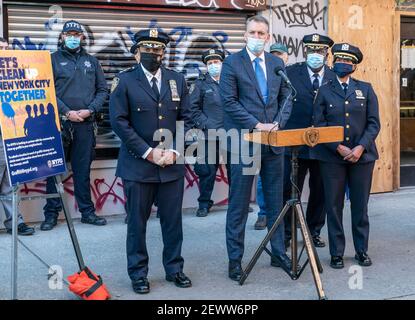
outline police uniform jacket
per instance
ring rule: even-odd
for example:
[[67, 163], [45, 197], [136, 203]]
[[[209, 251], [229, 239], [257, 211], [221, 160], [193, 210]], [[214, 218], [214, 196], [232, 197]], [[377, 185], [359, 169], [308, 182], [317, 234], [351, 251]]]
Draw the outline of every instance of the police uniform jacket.
[[[307, 128], [313, 125], [313, 104], [316, 92], [314, 92], [307, 65], [307, 64], [303, 62], [286, 67], [287, 74], [290, 80], [297, 92], [297, 96], [293, 100], [293, 105], [290, 117], [284, 129], [296, 129]], [[336, 79], [335, 73], [325, 65], [323, 79], [321, 83], [324, 84], [331, 80]], [[310, 158], [309, 151], [309, 147], [303, 146], [300, 150], [299, 158], [308, 159]], [[286, 154], [290, 154], [292, 148], [285, 148]]]
[[[189, 98], [185, 78], [180, 74], [162, 67], [162, 81], [159, 101], [156, 96], [140, 64], [126, 71], [120, 73], [114, 81], [113, 90], [110, 99], [110, 117], [112, 128], [122, 141], [120, 149], [116, 175], [127, 180], [146, 183], [171, 182], [184, 176], [184, 165], [175, 164], [163, 168], [142, 158], [150, 147], [154, 148], [159, 145], [160, 141], [153, 141], [153, 135], [157, 132], [162, 135], [169, 131], [173, 134], [172, 139], [176, 139], [176, 121], [184, 120], [185, 124], [185, 130], [189, 129], [190, 120], [189, 107]], [[176, 145], [169, 143], [167, 138], [162, 147], [175, 149]]]
[[71, 53], [61, 46], [58, 50], [51, 55], [54, 77], [58, 107], [60, 113], [65, 115], [68, 111], [75, 110], [88, 109], [94, 112], [99, 112], [108, 96], [108, 90], [105, 76], [97, 58], [90, 55], [82, 48], [79, 53]]
[[312, 158], [322, 161], [336, 163], [351, 163], [344, 160], [336, 150], [339, 144], [343, 144], [351, 149], [359, 145], [363, 146], [365, 150], [358, 163], [365, 163], [374, 161], [378, 159], [378, 155], [375, 140], [380, 130], [379, 110], [377, 97], [371, 85], [368, 83], [351, 78], [346, 95], [342, 87], [337, 79], [333, 80], [326, 84], [320, 87], [314, 105], [314, 123], [316, 127], [331, 126], [344, 126], [344, 142], [339, 142], [319, 145], [310, 150]]
[[201, 130], [206, 131], [209, 129], [218, 129], [223, 128], [223, 105], [219, 90], [219, 83], [216, 81], [207, 73], [199, 78], [191, 87], [190, 100], [192, 114], [192, 118], [196, 127]]

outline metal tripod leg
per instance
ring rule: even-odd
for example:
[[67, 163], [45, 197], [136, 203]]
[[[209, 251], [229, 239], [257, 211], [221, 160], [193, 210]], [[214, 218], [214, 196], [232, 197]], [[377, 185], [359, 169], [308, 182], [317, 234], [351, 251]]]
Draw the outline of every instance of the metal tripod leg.
[[278, 227], [283, 221], [284, 218], [291, 208], [290, 204], [286, 204], [281, 213], [271, 228], [268, 232], [266, 236], [256, 251], [254, 255], [243, 272], [243, 273], [239, 282], [240, 285], [244, 285], [243, 284], [249, 275], [256, 263], [262, 253], [265, 249], [268, 243]]
[[63, 209], [69, 232], [74, 249], [80, 270], [83, 270], [85, 267], [85, 265], [76, 234], [73, 224], [72, 218], [70, 214], [65, 201], [64, 200], [64, 188], [60, 176], [54, 176], [53, 178], [60, 197]]
[[297, 203], [295, 206], [296, 215], [300, 225], [300, 229], [302, 234], [305, 246], [309, 259], [310, 265], [314, 280], [315, 284], [320, 300], [324, 300], [327, 299], [324, 292], [323, 287], [319, 273], [319, 263], [321, 269], [321, 264], [317, 255], [316, 254], [315, 249], [311, 240], [309, 231], [304, 218], [303, 213], [302, 207], [300, 203]]
[[18, 185], [13, 187], [12, 202], [12, 244], [11, 257], [12, 261], [11, 266], [11, 300], [17, 300], [17, 285], [18, 263], [18, 206], [19, 200], [18, 189]]

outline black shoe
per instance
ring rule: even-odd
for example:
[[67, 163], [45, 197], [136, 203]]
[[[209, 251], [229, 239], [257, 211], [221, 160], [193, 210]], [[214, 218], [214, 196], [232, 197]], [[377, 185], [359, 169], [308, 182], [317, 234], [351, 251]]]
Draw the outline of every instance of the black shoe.
[[187, 288], [192, 286], [192, 283], [190, 279], [182, 272], [178, 272], [178, 273], [171, 275], [166, 275], [166, 280], [170, 282], [174, 282], [175, 285], [180, 288]]
[[214, 201], [210, 200], [208, 204], [208, 211], [210, 211], [210, 210], [213, 206], [214, 205]]
[[84, 217], [81, 218], [81, 222], [85, 224], [89, 224], [98, 226], [102, 226], [107, 224], [107, 222], [105, 218], [99, 217], [95, 214], [89, 214], [88, 216]]
[[321, 248], [326, 246], [325, 242], [319, 237], [321, 236], [314, 236], [313, 238], [313, 242], [315, 247]]
[[257, 220], [254, 226], [255, 230], [264, 230], [267, 226], [267, 217], [265, 216], [259, 215], [261, 216], [258, 216]]
[[46, 218], [44, 222], [43, 221], [40, 227], [40, 230], [45, 231], [49, 231], [53, 229], [57, 224], [57, 219], [55, 218]]
[[[292, 266], [292, 263], [290, 258], [285, 254], [281, 255], [276, 256], [278, 259], [279, 257], [279, 261], [273, 257], [271, 259], [271, 266], [276, 267], [281, 267], [281, 264], [282, 263], [286, 269], [291, 270]], [[298, 265], [298, 268], [301, 269], [301, 266]], [[282, 262], [280, 264], [280, 261]]]
[[343, 257], [339, 256], [333, 256], [331, 257], [330, 266], [335, 269], [340, 269], [344, 268], [344, 266]]
[[286, 239], [285, 238], [284, 243], [286, 250], [290, 247], [291, 243], [290, 245], [291, 241], [291, 239]]
[[149, 282], [147, 278], [144, 277], [137, 280], [132, 282], [132, 287], [135, 293], [140, 294], [146, 294], [150, 292], [150, 287]]
[[208, 208], [199, 208], [196, 213], [196, 216], [199, 217], [204, 217], [208, 216], [209, 212]]
[[367, 254], [367, 253], [362, 252], [360, 253], [356, 253], [355, 258], [358, 262], [359, 265], [362, 266], [367, 267], [372, 265], [372, 262], [370, 258]]
[[230, 262], [229, 265], [228, 275], [230, 279], [234, 280], [239, 282], [242, 276], [242, 267], [240, 263], [236, 262]]
[[[35, 233], [35, 229], [32, 227], [30, 227], [24, 223], [20, 223], [18, 226], [18, 235], [25, 236], [29, 236], [34, 234]], [[7, 233], [12, 234], [12, 229], [7, 229]]]

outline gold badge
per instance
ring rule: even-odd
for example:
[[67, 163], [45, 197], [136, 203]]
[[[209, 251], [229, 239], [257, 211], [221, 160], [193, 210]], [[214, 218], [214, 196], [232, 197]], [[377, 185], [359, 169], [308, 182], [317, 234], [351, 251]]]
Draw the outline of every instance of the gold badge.
[[304, 133], [303, 139], [305, 144], [310, 147], [314, 147], [318, 144], [319, 140], [319, 133], [318, 129], [314, 128], [308, 128]]
[[114, 77], [113, 80], [111, 88], [111, 93], [116, 89], [119, 83], [120, 79], [118, 77]]
[[151, 29], [150, 32], [150, 37], [153, 38], [158, 38], [158, 30], [156, 29]]
[[169, 80], [170, 89], [172, 98], [172, 101], [176, 101], [176, 102], [180, 101], [180, 97], [178, 93], [177, 84], [175, 80]]
[[314, 42], [319, 42], [320, 40], [320, 36], [318, 34], [314, 34], [316, 35], [313, 35], [312, 40]]
[[214, 49], [210, 49], [209, 52], [210, 56], [211, 55], [215, 54], [215, 50]]

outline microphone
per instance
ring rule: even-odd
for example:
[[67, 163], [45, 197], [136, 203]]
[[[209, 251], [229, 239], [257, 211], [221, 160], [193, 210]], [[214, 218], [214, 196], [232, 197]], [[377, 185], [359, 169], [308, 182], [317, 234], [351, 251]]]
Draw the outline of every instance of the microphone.
[[277, 66], [274, 70], [275, 73], [283, 78], [286, 83], [291, 87], [293, 87], [293, 86], [287, 75], [285, 73], [282, 67], [281, 66]]

